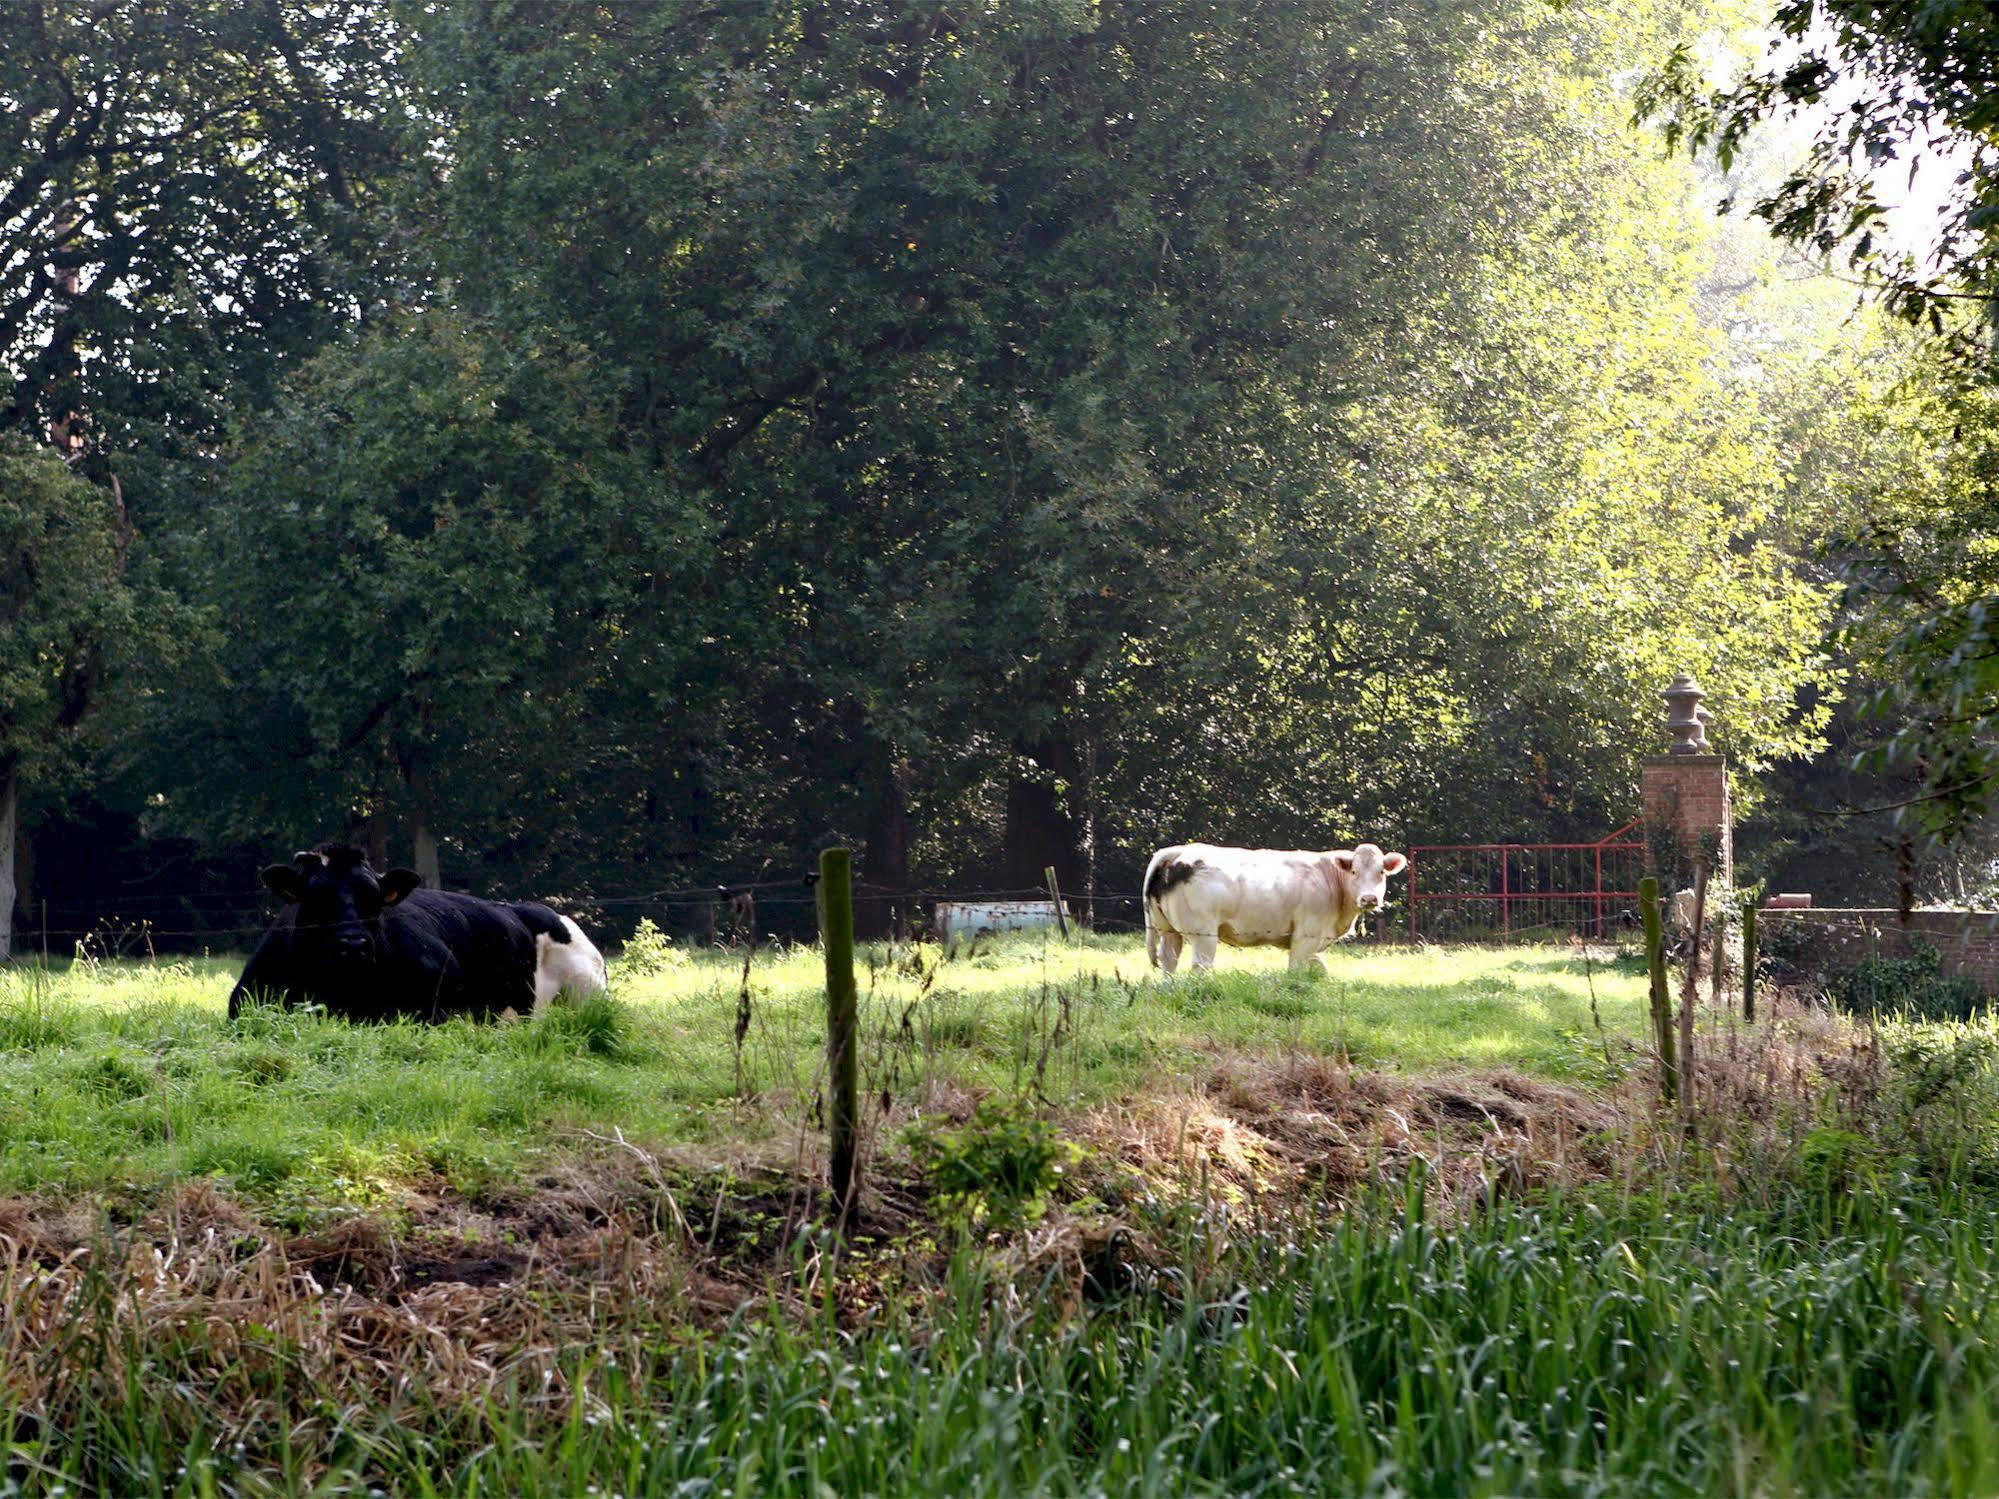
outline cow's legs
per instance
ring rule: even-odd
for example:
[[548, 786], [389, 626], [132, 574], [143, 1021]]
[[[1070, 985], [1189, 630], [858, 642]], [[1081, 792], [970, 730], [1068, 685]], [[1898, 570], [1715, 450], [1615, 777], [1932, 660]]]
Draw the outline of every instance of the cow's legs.
[[1288, 971], [1294, 974], [1310, 971], [1323, 971], [1323, 966], [1317, 961], [1321, 948], [1319, 942], [1295, 939], [1289, 949]]
[[1156, 933], [1158, 953], [1158, 965], [1164, 975], [1172, 975], [1176, 970], [1182, 950], [1183, 938], [1178, 932], [1160, 929]]
[[1218, 945], [1218, 935], [1214, 933], [1202, 933], [1191, 936], [1192, 952], [1192, 968], [1198, 971], [1213, 969]]

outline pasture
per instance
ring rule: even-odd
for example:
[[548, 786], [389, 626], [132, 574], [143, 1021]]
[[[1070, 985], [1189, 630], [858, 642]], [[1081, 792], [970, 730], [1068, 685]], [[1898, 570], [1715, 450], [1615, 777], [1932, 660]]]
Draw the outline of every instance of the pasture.
[[1217, 974], [1155, 982], [1132, 938], [1015, 938], [969, 951], [867, 949], [862, 982], [871, 1190], [859, 1222], [831, 1232], [816, 1209], [824, 1000], [813, 949], [731, 955], [640, 943], [613, 963], [613, 997], [512, 1024], [366, 1025], [266, 1009], [224, 1018], [232, 962], [73, 963], [7, 973], [0, 1008], [0, 1435], [18, 1490], [178, 1494], [429, 1493], [1586, 1493], [1986, 1491], [1998, 1477], [1999, 1104], [1992, 1028], [1892, 1025], [1870, 1033], [1784, 1000], [1754, 1029], [1711, 1020], [1700, 1123], [1688, 1132], [1643, 1105], [1642, 977], [1631, 959], [1565, 948], [1335, 951], [1325, 977], [1286, 976], [1275, 955], [1233, 954]]
[[[645, 1145], [711, 1149], [718, 1159], [784, 1150], [799, 1132], [818, 1086], [825, 1042], [823, 963], [816, 949], [763, 950], [747, 962], [740, 953], [640, 946], [612, 964], [613, 999], [508, 1025], [356, 1026], [306, 1013], [259, 1010], [230, 1025], [222, 1012], [237, 960], [60, 964], [0, 970], [0, 1192], [151, 1189], [170, 1179], [211, 1178], [238, 1194], [305, 1205], [391, 1206], [399, 1193], [440, 1182], [471, 1191], [616, 1130]], [[956, 952], [929, 945], [861, 952], [862, 1086], [880, 1125], [898, 1123], [966, 1094], [1026, 1092], [1070, 1110], [1185, 1086], [1200, 1068], [1294, 1052], [1411, 1072], [1502, 1067], [1559, 1079], [1602, 1067], [1605, 1043], [1638, 1036], [1644, 989], [1636, 966], [1561, 948], [1465, 949], [1420, 954], [1347, 945], [1330, 955], [1326, 976], [1287, 977], [1275, 952], [1230, 953], [1215, 974], [1157, 982], [1135, 939], [1018, 936]], [[747, 1023], [735, 1039], [747, 982]]]
[[[0, 1496], [1999, 1495], [1999, 5], [1864, 0], [1040, 0], [1040, 4], [492, 4], [485, 0], [37, 0], [0, 6]], [[1067, 898], [1094, 931], [862, 947], [855, 924], [1005, 925]], [[1160, 978], [1134, 932], [1218, 970]]]

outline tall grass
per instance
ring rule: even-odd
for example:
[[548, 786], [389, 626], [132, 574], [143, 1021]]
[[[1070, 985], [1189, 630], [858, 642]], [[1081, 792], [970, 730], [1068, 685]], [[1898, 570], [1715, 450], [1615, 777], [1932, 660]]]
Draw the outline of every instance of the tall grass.
[[746, 1313], [712, 1337], [645, 1329], [564, 1358], [576, 1398], [553, 1404], [527, 1386], [463, 1404], [431, 1396], [420, 1366], [380, 1409], [344, 1404], [271, 1356], [230, 1372], [226, 1398], [204, 1403], [173, 1382], [186, 1354], [166, 1327], [71, 1349], [73, 1394], [57, 1420], [15, 1422], [15, 1479], [32, 1492], [59, 1482], [124, 1493], [283, 1492], [368, 1486], [404, 1493], [628, 1494], [1737, 1493], [1990, 1493], [1999, 1483], [1999, 1327], [1994, 1327], [1999, 1228], [1992, 1204], [1904, 1172], [1859, 1195], [1805, 1174], [1746, 1214], [1675, 1192], [1555, 1194], [1435, 1228], [1421, 1179], [1330, 1223], [1307, 1217], [1225, 1228], [1211, 1218], [1155, 1226], [1179, 1251], [1162, 1269], [1077, 1315], [1057, 1269], [1024, 1284], [968, 1252], [930, 1293], [848, 1331], [829, 1312], [799, 1320]]

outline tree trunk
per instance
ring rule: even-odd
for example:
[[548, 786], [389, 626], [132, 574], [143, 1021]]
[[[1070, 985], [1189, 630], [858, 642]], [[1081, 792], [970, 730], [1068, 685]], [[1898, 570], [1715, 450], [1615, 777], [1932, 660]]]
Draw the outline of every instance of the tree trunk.
[[1038, 892], [1045, 884], [1043, 870], [1053, 865], [1064, 889], [1082, 889], [1086, 882], [1082, 854], [1082, 829], [1073, 809], [1080, 787], [1080, 765], [1075, 746], [1065, 737], [1055, 737], [1028, 747], [1023, 758], [1034, 763], [1022, 766], [1010, 780], [1006, 799], [1002, 881], [1010, 889]]
[[413, 848], [412, 868], [421, 878], [426, 888], [441, 889], [438, 841], [430, 820], [429, 781], [427, 769], [420, 764], [412, 764], [405, 775], [412, 802], [411, 821]]
[[890, 746], [881, 764], [879, 793], [867, 827], [865, 872], [870, 889], [866, 898], [856, 901], [856, 918], [866, 939], [901, 938], [907, 915], [902, 903], [909, 884], [908, 760], [900, 751]]
[[1094, 929], [1095, 921], [1094, 903], [1097, 885], [1097, 855], [1098, 851], [1096, 802], [1098, 755], [1094, 728], [1085, 743], [1082, 838], [1084, 867], [1084, 898], [1082, 918], [1085, 927]]
[[[14, 868], [15, 885], [14, 910], [18, 913], [27, 933], [26, 940], [32, 948], [34, 915], [37, 910], [38, 846], [34, 834], [21, 832], [17, 826], [13, 842], [15, 863]], [[44, 902], [41, 908], [45, 913], [46, 907]]]
[[437, 837], [430, 827], [425, 813], [420, 808], [412, 816], [413, 848], [413, 869], [421, 878], [426, 888], [441, 889], [441, 878], [438, 843]]
[[378, 804], [368, 815], [365, 826], [365, 843], [368, 860], [371, 866], [378, 870], [386, 870], [388, 866], [390, 835], [389, 818], [386, 811]]
[[16, 878], [16, 852], [18, 836], [18, 781], [14, 771], [0, 772], [0, 963], [11, 959], [13, 922], [17, 891]]

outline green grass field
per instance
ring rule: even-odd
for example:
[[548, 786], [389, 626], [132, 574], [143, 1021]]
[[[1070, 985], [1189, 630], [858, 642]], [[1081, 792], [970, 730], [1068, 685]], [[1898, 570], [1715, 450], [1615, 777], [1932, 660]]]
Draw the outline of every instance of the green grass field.
[[[1754, 1028], [1704, 1028], [1708, 1067], [1693, 1120], [1651, 1114], [1642, 1089], [1601, 1086], [1633, 1061], [1644, 985], [1635, 965], [1553, 949], [1335, 952], [1326, 976], [1292, 979], [1270, 955], [1237, 955], [1215, 976], [1152, 980], [1133, 939], [1013, 940], [974, 955], [872, 951], [863, 978], [865, 1088], [880, 1136], [989, 1092], [1038, 1105], [930, 1128], [954, 1166], [1009, 1171], [1073, 1128], [1079, 1174], [1023, 1220], [959, 1217], [916, 1146], [874, 1178], [877, 1206], [851, 1241], [823, 1226], [791, 1149], [810, 1134], [823, 1032], [816, 951], [758, 957], [739, 1056], [740, 957], [663, 951], [613, 967], [615, 998], [511, 1025], [363, 1026], [267, 1010], [224, 1019], [233, 963], [79, 964], [0, 978], [0, 1494], [1391, 1494], [1991, 1494], [1999, 1471], [1999, 1028], [1891, 1023], [1872, 1033], [1785, 1001]], [[1136, 1157], [1094, 1121], [1141, 1129], [1182, 1108]], [[1247, 1139], [1286, 1169], [1230, 1175]]]
[[[588, 1005], [522, 1023], [366, 1026], [270, 1010], [224, 1019], [234, 960], [73, 964], [0, 971], [0, 1192], [147, 1189], [168, 1178], [211, 1177], [252, 1198], [372, 1205], [428, 1179], [471, 1189], [522, 1168], [523, 1160], [614, 1129], [647, 1144], [723, 1148], [780, 1138], [798, 1127], [824, 1052], [822, 967], [816, 948], [759, 953], [749, 968], [750, 1018], [739, 1058], [734, 1039], [744, 964], [730, 953], [669, 951], [647, 972], [613, 961], [614, 1005]], [[1502, 1066], [1555, 1077], [1602, 1060], [1601, 1038], [1636, 1036], [1644, 997], [1635, 969], [1551, 947], [1410, 951], [1349, 947], [1331, 954], [1325, 976], [1289, 977], [1277, 953], [1227, 953], [1215, 974], [1158, 981], [1134, 938], [1019, 938], [952, 957], [935, 948], [863, 950], [864, 1094], [915, 1111], [940, 1088], [1016, 1091], [1031, 1082], [1058, 1104], [1085, 1104], [1183, 1084], [1194, 1065], [1222, 1054], [1304, 1050], [1412, 1072]]]

